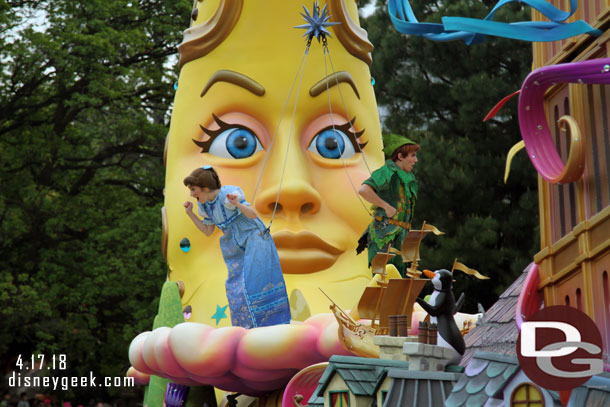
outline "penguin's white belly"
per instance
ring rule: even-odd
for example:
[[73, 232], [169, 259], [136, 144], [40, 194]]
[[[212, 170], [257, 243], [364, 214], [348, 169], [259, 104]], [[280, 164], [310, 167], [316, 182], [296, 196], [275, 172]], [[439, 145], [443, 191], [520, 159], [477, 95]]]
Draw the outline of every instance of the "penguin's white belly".
[[[453, 346], [452, 346], [441, 336], [439, 331], [437, 339], [437, 345], [443, 347], [450, 349], [452, 352], [452, 359], [448, 362], [451, 364], [458, 365], [462, 357]], [[431, 294], [429, 303], [434, 306], [436, 306], [437, 298], [440, 292], [436, 290]], [[436, 324], [437, 324], [437, 318], [430, 316], [430, 322]]]
[[[440, 292], [436, 290], [434, 290], [430, 297], [429, 304], [433, 306], [436, 306], [437, 304], [437, 298]], [[435, 317], [430, 316], [430, 323], [437, 324], [437, 318]]]
[[453, 347], [439, 334], [437, 338], [437, 345], [443, 347], [450, 349], [452, 352], [452, 357], [448, 364], [458, 365], [462, 359], [462, 355], [460, 355], [454, 347]]

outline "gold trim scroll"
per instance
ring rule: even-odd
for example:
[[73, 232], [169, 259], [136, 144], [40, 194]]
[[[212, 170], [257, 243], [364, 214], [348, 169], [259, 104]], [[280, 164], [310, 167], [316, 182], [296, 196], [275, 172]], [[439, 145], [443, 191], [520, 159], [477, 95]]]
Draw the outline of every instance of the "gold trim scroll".
[[579, 126], [576, 120], [571, 115], [565, 115], [559, 118], [558, 123], [559, 127], [564, 131], [566, 125], [570, 131], [570, 146], [568, 158], [563, 172], [556, 178], [551, 181], [551, 183], [556, 183], [567, 184], [579, 180], [582, 176], [584, 172], [585, 152], [583, 140]]

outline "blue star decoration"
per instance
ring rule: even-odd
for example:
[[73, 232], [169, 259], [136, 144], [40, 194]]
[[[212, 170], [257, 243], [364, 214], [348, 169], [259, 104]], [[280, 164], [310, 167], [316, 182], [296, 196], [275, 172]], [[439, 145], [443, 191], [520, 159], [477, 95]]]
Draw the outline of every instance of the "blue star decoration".
[[330, 18], [327, 9], [327, 4], [323, 7], [321, 13], [318, 1], [313, 2], [313, 14], [310, 14], [308, 9], [304, 6], [305, 14], [301, 13], [307, 24], [296, 26], [293, 28], [301, 28], [307, 30], [303, 37], [307, 36], [310, 41], [314, 36], [318, 39], [319, 43], [321, 39], [326, 40], [326, 36], [332, 38], [331, 33], [325, 28], [327, 27], [339, 24], [341, 22], [329, 22]]
[[225, 312], [228, 306], [228, 305], [223, 306], [225, 307], [221, 307], [218, 305], [215, 313], [211, 318], [216, 320], [216, 324], [217, 326], [221, 319], [227, 318], [227, 316]]

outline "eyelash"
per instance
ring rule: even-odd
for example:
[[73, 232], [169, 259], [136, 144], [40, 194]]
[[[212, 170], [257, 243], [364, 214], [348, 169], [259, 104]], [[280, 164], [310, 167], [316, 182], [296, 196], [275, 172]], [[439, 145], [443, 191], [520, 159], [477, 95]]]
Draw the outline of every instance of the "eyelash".
[[212, 130], [208, 129], [201, 125], [200, 127], [204, 133], [211, 137], [210, 139], [204, 142], [192, 139], [193, 142], [198, 146], [202, 148], [201, 154], [209, 151], [211, 145], [218, 136], [228, 129], [233, 128], [239, 128], [247, 131], [251, 131], [250, 129], [244, 126], [237, 124], [229, 124], [225, 122], [220, 119], [213, 113], [212, 115], [214, 120], [220, 128], [217, 130]]
[[356, 118], [355, 116], [352, 120], [345, 123], [341, 125], [328, 126], [320, 130], [316, 135], [321, 133], [326, 130], [335, 129], [341, 131], [347, 135], [354, 148], [357, 153], [360, 153], [363, 148], [368, 144], [368, 141], [361, 143], [357, 140], [362, 137], [365, 133], [365, 129], [358, 132], [353, 132], [349, 129], [355, 124]]
[[[248, 128], [238, 124], [229, 124], [221, 120], [213, 113], [212, 115], [214, 120], [220, 128], [216, 130], [212, 130], [205, 128], [202, 124], [200, 127], [204, 133], [211, 137], [210, 139], [202, 142], [194, 139], [192, 141], [198, 146], [202, 148], [201, 154], [209, 151], [211, 145], [214, 141], [221, 133], [230, 128], [240, 128], [248, 131], [252, 131]], [[361, 143], [357, 140], [364, 135], [365, 129], [358, 132], [351, 131], [350, 129], [355, 124], [356, 118], [355, 116], [352, 120], [340, 125], [335, 125], [334, 128], [343, 132], [347, 135], [356, 152], [360, 152], [368, 143], [368, 141]], [[329, 126], [316, 133], [318, 134], [326, 130], [333, 129], [333, 126]]]

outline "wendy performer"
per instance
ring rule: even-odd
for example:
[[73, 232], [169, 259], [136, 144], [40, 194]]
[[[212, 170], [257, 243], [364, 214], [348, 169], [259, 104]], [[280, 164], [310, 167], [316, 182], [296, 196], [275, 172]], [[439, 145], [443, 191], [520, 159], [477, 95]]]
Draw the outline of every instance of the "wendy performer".
[[225, 284], [230, 311], [232, 325], [247, 328], [290, 323], [290, 311], [286, 288], [275, 244], [269, 232], [245, 198], [241, 189], [236, 186], [222, 186], [217, 173], [212, 167], [206, 166], [195, 170], [182, 182], [189, 188], [191, 197], [197, 198], [198, 212], [203, 220], [193, 213], [193, 202], [189, 201], [183, 203], [187, 214], [198, 229], [208, 236], [214, 232], [215, 226], [224, 232], [220, 240], [221, 251], [228, 270], [228, 277]]

